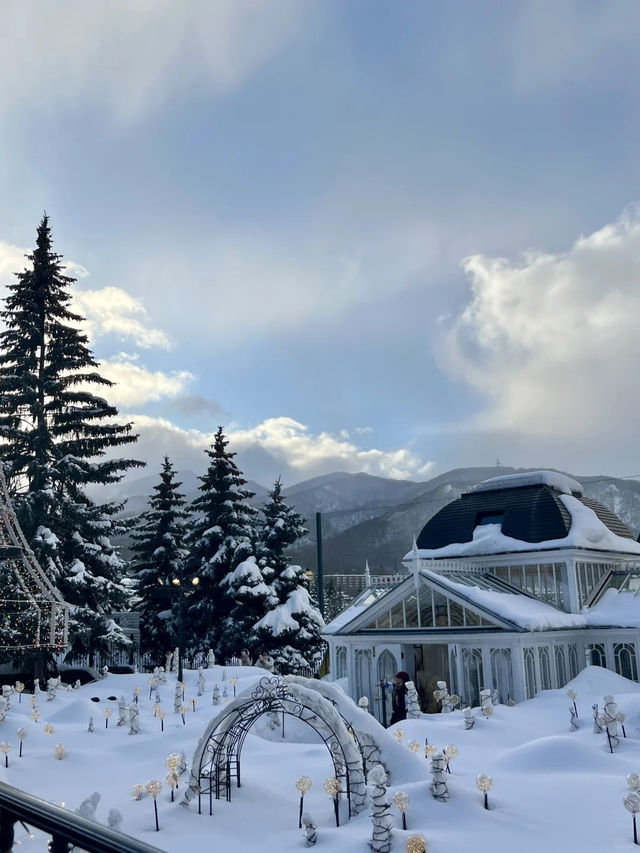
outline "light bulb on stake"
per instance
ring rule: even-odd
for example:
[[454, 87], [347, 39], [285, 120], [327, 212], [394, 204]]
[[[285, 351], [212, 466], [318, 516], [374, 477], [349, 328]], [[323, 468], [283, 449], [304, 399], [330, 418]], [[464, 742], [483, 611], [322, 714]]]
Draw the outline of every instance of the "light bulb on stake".
[[175, 769], [171, 769], [166, 775], [166, 782], [169, 787], [171, 792], [170, 796], [171, 802], [174, 802], [174, 790], [178, 789], [179, 781], [179, 775]]
[[488, 810], [488, 792], [493, 788], [493, 781], [491, 776], [484, 774], [478, 774], [476, 781], [477, 788], [484, 794], [484, 808]]
[[35, 722], [37, 722], [40, 716], [40, 711], [36, 708], [35, 707], [31, 713], [31, 719]]
[[405, 733], [403, 729], [399, 728], [393, 732], [393, 736], [395, 740], [399, 743], [402, 742]]
[[409, 749], [413, 752], [416, 753], [420, 750], [420, 742], [416, 740], [411, 740], [408, 744]]
[[108, 728], [109, 721], [109, 717], [110, 719], [112, 713], [111, 709], [107, 707], [104, 710], [105, 724], [105, 728]]
[[161, 732], [165, 731], [164, 730], [164, 719], [166, 715], [166, 711], [162, 708], [159, 708], [156, 715], [160, 720], [161, 724]]
[[188, 713], [188, 707], [182, 704], [179, 708], [179, 712], [181, 716], [183, 724], [184, 725], [186, 725], [185, 715]]
[[450, 761], [458, 757], [459, 752], [457, 746], [451, 744], [446, 746], [443, 750], [443, 753], [446, 759], [446, 768], [448, 773], [451, 773], [450, 766]]
[[640, 788], [640, 774], [633, 772], [631, 772], [626, 775], [626, 780], [629, 788], [633, 791], [638, 791]]
[[5, 757], [5, 767], [8, 767], [8, 755], [11, 750], [11, 744], [5, 741], [0, 743], [0, 751]]
[[172, 753], [167, 757], [165, 761], [165, 765], [168, 769], [173, 770], [177, 770], [180, 764], [181, 760], [180, 754], [176, 753]]
[[139, 697], [141, 690], [142, 689], [138, 686], [137, 685], [134, 689], [133, 693], [134, 697], [134, 701], [137, 705], [139, 701]]
[[230, 678], [230, 682], [233, 687], [233, 693], [235, 699], [236, 697], [236, 687], [238, 680], [238, 678], [234, 676]]
[[413, 834], [407, 839], [406, 848], [407, 853], [426, 853], [427, 849], [426, 842], [423, 836], [419, 834]]
[[407, 830], [406, 819], [406, 815], [405, 813], [409, 804], [409, 797], [405, 792], [399, 791], [394, 794], [392, 798], [393, 805], [401, 812], [402, 818], [402, 826], [403, 830]]
[[339, 826], [339, 803], [340, 783], [335, 777], [327, 778], [324, 783], [324, 788], [327, 794], [333, 798], [334, 804], [334, 809], [336, 822], [336, 826]]
[[28, 731], [23, 727], [18, 729], [16, 733], [20, 743], [19, 746], [19, 757], [22, 757], [23, 745], [23, 740], [28, 736]]
[[160, 781], [156, 780], [150, 780], [145, 785], [145, 790], [149, 795], [153, 797], [154, 803], [154, 811], [155, 815], [156, 831], [159, 831], [157, 803], [157, 797], [162, 789], [162, 785]]
[[57, 760], [61, 760], [65, 757], [66, 753], [65, 747], [60, 743], [55, 745], [54, 750], [54, 756]]
[[640, 810], [640, 794], [636, 791], [631, 791], [624, 796], [623, 801], [624, 806], [628, 811], [632, 813], [633, 819], [633, 830], [634, 844], [638, 844], [636, 819], [636, 815]]
[[21, 697], [25, 687], [24, 683], [20, 682], [21, 681], [16, 681], [15, 688], [19, 695], [19, 705], [21, 702]]
[[140, 783], [134, 785], [132, 793], [135, 800], [141, 800], [145, 790], [144, 785]]
[[52, 724], [48, 723], [46, 723], [43, 729], [44, 732], [48, 734], [52, 734], [55, 732], [55, 728]]
[[296, 788], [300, 794], [299, 815], [299, 829], [302, 828], [302, 820], [304, 796], [312, 788], [312, 782], [309, 776], [300, 776], [296, 781]]

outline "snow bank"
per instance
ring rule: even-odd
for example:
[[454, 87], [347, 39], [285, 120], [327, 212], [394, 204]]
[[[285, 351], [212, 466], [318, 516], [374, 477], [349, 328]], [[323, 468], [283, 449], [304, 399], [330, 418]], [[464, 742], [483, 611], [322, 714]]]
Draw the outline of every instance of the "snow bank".
[[496, 766], [502, 770], [519, 771], [530, 773], [552, 773], [564, 772], [568, 773], [590, 771], [597, 772], [601, 766], [601, 758], [589, 745], [581, 743], [569, 736], [556, 735], [538, 739], [502, 753], [497, 760]]
[[585, 609], [585, 615], [588, 625], [601, 626], [640, 627], [640, 598], [630, 591], [619, 591], [615, 589], [608, 589], [594, 607]]
[[582, 670], [577, 677], [566, 684], [566, 689], [572, 688], [580, 695], [593, 695], [601, 697], [606, 694], [631, 693], [640, 693], [640, 685], [608, 669], [594, 665], [590, 665]]

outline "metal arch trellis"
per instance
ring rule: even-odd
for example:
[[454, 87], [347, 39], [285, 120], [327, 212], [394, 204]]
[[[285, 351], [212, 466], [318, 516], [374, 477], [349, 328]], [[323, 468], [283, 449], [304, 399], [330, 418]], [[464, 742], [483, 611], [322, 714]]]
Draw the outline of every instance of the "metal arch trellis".
[[[269, 713], [281, 714], [283, 728], [285, 717], [289, 716], [300, 720], [313, 728], [329, 750], [334, 769], [335, 776], [347, 798], [350, 817], [352, 812], [352, 788], [349, 763], [338, 734], [328, 720], [288, 688], [279, 677], [264, 677], [246, 700], [220, 716], [201, 754], [199, 766], [192, 769], [197, 780], [198, 810], [201, 814], [202, 796], [209, 796], [209, 813], [213, 814], [213, 798], [220, 799], [223, 790], [227, 801], [231, 800], [232, 780], [235, 776], [237, 788], [241, 787], [241, 753], [246, 737], [254, 723], [263, 715]], [[358, 743], [353, 730], [345, 720], [346, 729]], [[357, 743], [360, 754], [362, 748]]]

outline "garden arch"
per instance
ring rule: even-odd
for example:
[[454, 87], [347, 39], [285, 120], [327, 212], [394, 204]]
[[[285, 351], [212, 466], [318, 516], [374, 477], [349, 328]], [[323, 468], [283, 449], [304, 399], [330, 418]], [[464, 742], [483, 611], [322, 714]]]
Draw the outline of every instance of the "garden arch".
[[254, 723], [265, 714], [276, 714], [282, 717], [283, 728], [287, 716], [295, 718], [310, 726], [319, 736], [328, 749], [334, 768], [334, 774], [347, 798], [350, 816], [358, 813], [364, 808], [365, 794], [365, 777], [361, 752], [338, 711], [328, 699], [300, 684], [285, 683], [280, 676], [262, 678], [250, 694], [241, 695], [224, 708], [208, 725], [196, 748], [192, 763], [190, 782], [182, 803], [187, 806], [197, 796], [199, 814], [202, 807], [202, 796], [209, 797], [209, 813], [213, 814], [213, 798], [220, 799], [222, 793], [230, 802], [233, 778], [237, 787], [241, 787], [241, 754], [246, 737]]

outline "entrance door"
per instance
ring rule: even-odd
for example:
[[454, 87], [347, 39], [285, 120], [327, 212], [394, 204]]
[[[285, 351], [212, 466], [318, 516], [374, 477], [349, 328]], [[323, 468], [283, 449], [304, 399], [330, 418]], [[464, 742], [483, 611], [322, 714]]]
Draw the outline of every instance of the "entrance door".
[[448, 656], [448, 645], [432, 644], [415, 646], [416, 686], [419, 695], [422, 711], [428, 713], [434, 713], [438, 711], [437, 703], [433, 696], [433, 691], [437, 689], [437, 681], [443, 680], [450, 684], [450, 680]]
[[[377, 666], [378, 686], [381, 680], [392, 685], [394, 682], [395, 675], [398, 671], [398, 665], [395, 656], [385, 649], [379, 656]], [[384, 692], [379, 686], [375, 703], [376, 715], [379, 722], [388, 724], [391, 718], [392, 710], [392, 692], [391, 688], [385, 688]], [[381, 699], [384, 694], [385, 711], [383, 711]]]

